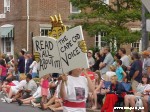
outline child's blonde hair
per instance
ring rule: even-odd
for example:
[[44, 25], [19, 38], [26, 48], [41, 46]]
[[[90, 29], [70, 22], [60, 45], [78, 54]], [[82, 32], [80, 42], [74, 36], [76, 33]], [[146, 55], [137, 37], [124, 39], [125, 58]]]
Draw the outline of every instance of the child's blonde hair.
[[21, 75], [20, 73], [19, 80], [25, 80], [26, 78], [26, 76], [23, 72]]

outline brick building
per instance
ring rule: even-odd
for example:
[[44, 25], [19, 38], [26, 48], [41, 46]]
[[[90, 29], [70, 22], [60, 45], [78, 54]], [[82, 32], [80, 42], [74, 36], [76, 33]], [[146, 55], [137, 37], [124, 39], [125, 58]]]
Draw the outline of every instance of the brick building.
[[[61, 14], [64, 24], [70, 26], [74, 24], [74, 23], [79, 21], [75, 21], [69, 20], [68, 16], [72, 13], [77, 13], [81, 12], [74, 7], [73, 7], [69, 1], [70, 0], [0, 0], [0, 52], [3, 53], [9, 53], [14, 54], [21, 50], [23, 48], [27, 49], [27, 50], [31, 51], [32, 47], [32, 41], [31, 34], [33, 33], [34, 36], [39, 36], [39, 35], [43, 36], [47, 36], [48, 34], [48, 30], [51, 30], [51, 26], [49, 17], [55, 15]], [[99, 37], [97, 36], [96, 36], [92, 38], [88, 38], [88, 34], [84, 31], [84, 35], [85, 39], [88, 44], [88, 47], [92, 47], [96, 45], [96, 43], [100, 43]], [[139, 28], [139, 22], [137, 25], [133, 25], [136, 26], [132, 28]], [[104, 2], [109, 3], [109, 0], [104, 0]]]

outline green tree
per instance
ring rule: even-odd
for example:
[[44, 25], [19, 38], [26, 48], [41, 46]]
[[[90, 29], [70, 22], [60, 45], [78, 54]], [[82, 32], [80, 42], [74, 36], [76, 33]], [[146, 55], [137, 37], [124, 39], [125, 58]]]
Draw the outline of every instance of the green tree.
[[72, 19], [79, 19], [81, 22], [77, 24], [82, 24], [84, 29], [92, 36], [98, 33], [99, 32], [105, 32], [108, 34], [101, 40], [104, 40], [108, 42], [114, 42], [114, 39], [117, 40], [117, 47], [120, 47], [120, 44], [127, 43], [131, 43], [137, 41], [139, 38], [140, 40], [140, 32], [133, 32], [126, 26], [128, 26], [127, 23], [131, 22], [140, 21], [141, 19], [141, 4], [140, 0], [115, 0], [108, 5], [103, 2], [101, 1], [103, 0], [70, 0], [70, 1], [73, 5], [74, 6], [80, 9], [81, 9], [81, 13], [77, 14], [73, 14], [69, 17]]

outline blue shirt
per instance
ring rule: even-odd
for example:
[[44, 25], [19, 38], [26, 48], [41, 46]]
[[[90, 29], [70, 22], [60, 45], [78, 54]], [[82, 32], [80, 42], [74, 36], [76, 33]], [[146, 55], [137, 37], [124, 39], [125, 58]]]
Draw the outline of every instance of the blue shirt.
[[121, 66], [119, 67], [117, 67], [116, 72], [117, 78], [118, 76], [118, 81], [122, 81], [124, 75], [123, 74], [124, 71], [123, 70]]

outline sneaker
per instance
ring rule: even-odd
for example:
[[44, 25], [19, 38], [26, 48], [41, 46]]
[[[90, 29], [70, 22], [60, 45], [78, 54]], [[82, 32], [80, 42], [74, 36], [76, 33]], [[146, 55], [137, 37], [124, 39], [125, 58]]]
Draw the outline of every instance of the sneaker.
[[24, 103], [19, 99], [16, 99], [16, 101], [17, 101], [19, 106], [20, 106]]
[[5, 103], [7, 101], [4, 99], [1, 101]]
[[3, 92], [4, 91], [0, 91], [0, 96]]
[[12, 101], [13, 100], [4, 96], [5, 99], [7, 103], [11, 103]]
[[34, 103], [31, 99], [31, 103], [33, 107], [36, 107], [36, 103]]
[[1, 100], [6, 100], [3, 98], [1, 98]]

